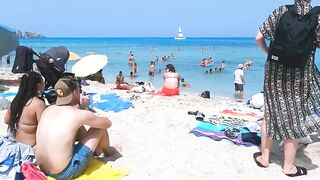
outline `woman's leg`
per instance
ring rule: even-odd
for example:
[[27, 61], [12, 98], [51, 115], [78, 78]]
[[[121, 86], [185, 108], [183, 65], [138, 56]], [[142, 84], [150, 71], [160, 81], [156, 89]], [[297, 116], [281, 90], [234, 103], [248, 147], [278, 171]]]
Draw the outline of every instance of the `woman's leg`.
[[284, 158], [283, 173], [288, 174], [294, 174], [298, 171], [297, 170], [294, 164], [296, 154], [298, 146], [299, 140], [297, 139], [286, 139], [288, 140], [284, 140]]
[[266, 120], [266, 115], [262, 123], [261, 130], [261, 151], [262, 155], [257, 157], [256, 160], [256, 161], [261, 162], [259, 163], [265, 167], [268, 167], [269, 165], [269, 158], [272, 146], [272, 140], [268, 137], [267, 133]]

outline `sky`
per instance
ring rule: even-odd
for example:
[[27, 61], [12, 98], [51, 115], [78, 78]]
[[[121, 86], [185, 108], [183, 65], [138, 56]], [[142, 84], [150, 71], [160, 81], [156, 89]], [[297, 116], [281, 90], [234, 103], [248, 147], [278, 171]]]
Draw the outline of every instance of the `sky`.
[[[254, 37], [259, 26], [274, 9], [281, 5], [293, 3], [293, 0], [0, 0], [0, 24], [19, 30], [40, 33], [50, 37], [173, 37], [177, 35], [178, 28], [180, 25], [186, 37]], [[320, 0], [313, 0], [312, 5], [320, 5]]]

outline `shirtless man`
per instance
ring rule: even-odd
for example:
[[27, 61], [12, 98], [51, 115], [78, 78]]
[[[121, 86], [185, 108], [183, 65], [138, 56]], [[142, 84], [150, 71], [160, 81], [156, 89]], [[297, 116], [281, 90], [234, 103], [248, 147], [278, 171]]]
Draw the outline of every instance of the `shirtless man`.
[[[109, 139], [107, 130], [105, 130], [111, 126], [111, 121], [105, 117], [100, 117], [89, 111], [79, 109], [80, 97], [80, 90], [78, 82], [74, 79], [67, 77], [63, 77], [55, 84], [55, 89], [57, 96], [56, 105], [49, 106], [43, 113], [39, 122], [36, 136], [37, 148], [36, 158], [39, 166], [47, 175], [57, 179], [70, 179], [79, 176], [87, 166], [89, 157], [95, 154], [103, 154], [106, 156], [111, 155], [115, 150], [109, 146]], [[90, 127], [88, 131], [84, 128], [84, 124]], [[75, 144], [77, 140], [80, 141], [76, 144]]]

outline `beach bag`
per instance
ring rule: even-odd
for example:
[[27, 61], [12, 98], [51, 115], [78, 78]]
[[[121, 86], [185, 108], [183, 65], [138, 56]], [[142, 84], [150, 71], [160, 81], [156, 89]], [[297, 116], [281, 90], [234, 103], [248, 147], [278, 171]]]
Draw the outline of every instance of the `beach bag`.
[[26, 163], [23, 163], [21, 167], [22, 173], [24, 177], [24, 180], [45, 180], [47, 179], [45, 174], [40, 170], [32, 163], [28, 162], [24, 162]]
[[270, 42], [268, 56], [267, 60], [276, 62], [285, 66], [285, 67], [298, 68], [304, 68], [306, 64], [307, 60], [310, 55], [315, 53], [315, 49], [316, 35], [315, 30], [318, 24], [318, 16], [317, 14], [320, 10], [319, 6], [312, 8], [307, 14], [303, 15], [299, 15], [295, 6], [293, 5], [287, 5], [288, 11], [283, 14], [278, 22], [275, 34], [274, 40]]
[[201, 93], [201, 97], [206, 98], [210, 98], [210, 91], [205, 91]]
[[26, 73], [32, 70], [33, 68], [33, 64], [34, 60], [33, 57], [34, 51], [31, 49], [25, 46], [18, 46], [16, 49], [16, 54], [14, 62], [12, 69], [12, 73]]

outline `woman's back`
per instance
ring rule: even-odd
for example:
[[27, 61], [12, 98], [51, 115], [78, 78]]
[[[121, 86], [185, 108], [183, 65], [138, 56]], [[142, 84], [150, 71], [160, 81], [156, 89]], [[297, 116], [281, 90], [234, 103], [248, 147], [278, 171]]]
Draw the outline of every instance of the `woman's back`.
[[168, 72], [164, 73], [164, 87], [169, 88], [167, 89], [172, 89], [180, 87], [179, 86], [179, 81], [180, 77], [178, 73], [174, 72]]
[[45, 102], [41, 99], [39, 97], [42, 93], [45, 87], [44, 80], [40, 74], [36, 72], [30, 72], [23, 75], [20, 83], [18, 92], [7, 111], [4, 119], [5, 123], [9, 125], [7, 130], [13, 135], [17, 142], [32, 146], [36, 145], [36, 133], [38, 122], [40, 119], [42, 113], [46, 107]]
[[16, 128], [16, 132], [15, 137], [16, 141], [25, 144], [32, 146], [36, 145], [36, 133], [38, 122], [42, 113], [46, 106], [44, 102], [38, 98], [34, 97], [28, 101], [22, 112], [19, 123], [16, 123], [15, 128]]

